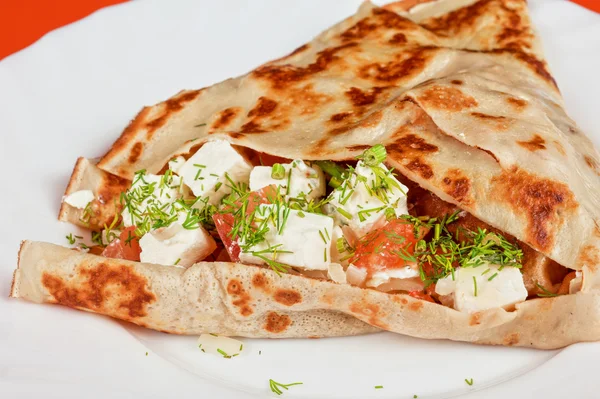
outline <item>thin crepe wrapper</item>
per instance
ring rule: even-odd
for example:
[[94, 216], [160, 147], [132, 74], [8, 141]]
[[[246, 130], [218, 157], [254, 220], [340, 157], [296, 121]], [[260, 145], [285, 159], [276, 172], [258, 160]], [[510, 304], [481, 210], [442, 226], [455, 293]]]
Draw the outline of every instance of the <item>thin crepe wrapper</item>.
[[104, 258], [46, 243], [25, 241], [21, 248], [19, 266], [15, 273], [11, 296], [38, 302], [56, 303], [107, 315], [161, 331], [178, 334], [215, 333], [234, 336], [279, 338], [351, 335], [376, 331], [370, 325], [394, 332], [427, 339], [448, 339], [467, 342], [553, 349], [577, 342], [598, 340], [600, 336], [600, 295], [596, 292], [582, 292], [572, 295], [537, 299], [518, 304], [514, 312], [497, 309], [469, 314], [401, 294], [392, 294], [293, 275], [278, 275], [269, 269], [224, 262], [201, 262], [187, 269]]

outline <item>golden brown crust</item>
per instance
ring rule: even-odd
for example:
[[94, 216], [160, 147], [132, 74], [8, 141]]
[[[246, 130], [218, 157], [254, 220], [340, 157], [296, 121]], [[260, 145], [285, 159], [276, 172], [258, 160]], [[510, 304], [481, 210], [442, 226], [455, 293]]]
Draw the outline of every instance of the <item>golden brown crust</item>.
[[515, 214], [524, 214], [528, 221], [527, 232], [527, 240], [535, 248], [542, 251], [547, 250], [554, 244], [555, 238], [561, 229], [562, 219], [568, 214], [576, 211], [579, 205], [569, 187], [565, 184], [536, 176], [518, 168], [514, 167], [492, 180], [492, 190], [498, 192], [497, 201], [506, 203]]

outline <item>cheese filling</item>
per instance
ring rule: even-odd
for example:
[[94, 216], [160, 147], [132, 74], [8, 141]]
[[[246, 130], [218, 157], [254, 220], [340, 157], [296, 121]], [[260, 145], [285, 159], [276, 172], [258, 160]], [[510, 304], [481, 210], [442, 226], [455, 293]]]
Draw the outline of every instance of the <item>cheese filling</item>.
[[475, 312], [494, 308], [509, 307], [525, 300], [528, 294], [524, 284], [520, 269], [513, 267], [502, 267], [486, 263], [476, 267], [464, 267], [455, 269], [454, 276], [450, 275], [438, 280], [435, 289], [436, 293], [440, 295], [454, 295], [454, 306], [456, 310], [467, 312]]

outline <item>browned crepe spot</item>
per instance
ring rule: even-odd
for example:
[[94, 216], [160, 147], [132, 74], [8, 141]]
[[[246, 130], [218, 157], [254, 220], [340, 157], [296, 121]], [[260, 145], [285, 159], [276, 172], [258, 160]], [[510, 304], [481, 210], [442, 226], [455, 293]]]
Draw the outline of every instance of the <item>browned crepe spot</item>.
[[97, 194], [97, 199], [100, 203], [105, 204], [112, 203], [114, 199], [119, 198], [121, 193], [125, 191], [130, 185], [130, 181], [114, 175], [106, 173], [103, 177], [103, 181], [100, 185], [101, 188]]
[[534, 152], [539, 150], [543, 150], [547, 148], [545, 144], [546, 144], [545, 140], [539, 135], [538, 134], [534, 134], [534, 136], [528, 141], [517, 141], [517, 145], [518, 144], [529, 151]]
[[416, 300], [411, 303], [408, 308], [413, 311], [420, 311], [423, 307], [423, 302], [420, 300]]
[[304, 67], [298, 67], [290, 65], [273, 65], [271, 64], [260, 67], [250, 74], [256, 78], [269, 82], [273, 89], [280, 90], [285, 89], [307, 78], [312, 75], [326, 70], [341, 59], [336, 53], [348, 48], [355, 47], [357, 43], [347, 43], [339, 46], [326, 49], [318, 53], [316, 61]]
[[298, 291], [287, 289], [280, 289], [275, 292], [273, 297], [275, 300], [277, 302], [287, 306], [291, 306], [302, 302], [302, 295]]
[[458, 89], [453, 87], [433, 86], [423, 92], [423, 94], [417, 99], [421, 102], [430, 107], [454, 112], [473, 107], [478, 105], [477, 101], [472, 97], [463, 93]]
[[592, 272], [595, 272], [597, 266], [600, 262], [600, 251], [597, 247], [590, 245], [583, 247], [578, 259], [578, 264], [585, 265], [589, 267]]
[[510, 125], [511, 119], [503, 116], [498, 116], [492, 115], [476, 112], [472, 112], [471, 115], [479, 119], [479, 121], [486, 123], [491, 124], [496, 128], [496, 131], [501, 130], [507, 130]]
[[251, 297], [245, 290], [240, 280], [235, 279], [231, 279], [227, 286], [227, 293], [231, 295], [235, 300], [231, 301], [233, 305], [239, 308], [240, 314], [247, 317], [253, 313], [253, 311], [250, 305]]
[[357, 144], [359, 145], [355, 145], [347, 146], [346, 148], [351, 151], [363, 151], [368, 149], [372, 147], [369, 145], [363, 145]]
[[495, 0], [481, 0], [471, 5], [458, 9], [435, 18], [430, 18], [424, 23], [422, 25], [429, 30], [441, 35], [455, 35], [460, 32], [475, 26], [475, 23], [478, 18], [486, 13], [486, 8]]
[[557, 85], [555, 80], [548, 70], [546, 63], [538, 59], [533, 56], [520, 51], [511, 51], [517, 58], [525, 62], [529, 68], [549, 83], [556, 87]]
[[281, 315], [275, 312], [269, 312], [266, 317], [266, 322], [264, 328], [267, 331], [274, 333], [280, 333], [284, 331], [291, 325], [292, 321], [290, 317], [286, 315]]
[[413, 159], [408, 163], [404, 166], [409, 170], [418, 174], [425, 179], [429, 179], [433, 177], [434, 173], [432, 167], [428, 164], [422, 159], [422, 158], [418, 157]]
[[[289, 97], [292, 108], [301, 115], [309, 115], [318, 112], [326, 104], [333, 101], [333, 97], [316, 91], [315, 92], [313, 84], [307, 84], [295, 90], [290, 90]], [[284, 125], [272, 126], [280, 129], [285, 127]]]
[[458, 85], [463, 85], [463, 81], [461, 80], [454, 79], [456, 80], [452, 80], [451, 83], [451, 84]]
[[585, 155], [584, 158], [584, 160], [589, 167], [594, 171], [597, 172], [598, 170], [598, 165], [596, 161], [591, 157], [589, 155]]
[[248, 117], [255, 117], [253, 116], [260, 117], [265, 116], [271, 114], [276, 108], [278, 104], [277, 102], [261, 95], [258, 100], [256, 104], [253, 109], [248, 112]]
[[[407, 134], [399, 138], [394, 142], [388, 146], [388, 151], [393, 154], [402, 158], [410, 157], [416, 155], [434, 153], [438, 151], [438, 147], [432, 144], [428, 143], [422, 138], [414, 134]], [[400, 134], [404, 134], [404, 126], [399, 129]]]
[[240, 132], [243, 133], [262, 133], [266, 132], [261, 126], [254, 121], [250, 121], [241, 126], [241, 128]]
[[512, 106], [517, 110], [521, 110], [527, 106], [527, 101], [525, 100], [514, 97], [509, 97], [505, 100]]
[[350, 100], [354, 106], [358, 107], [372, 104], [376, 101], [378, 94], [382, 92], [386, 88], [380, 87], [373, 87], [367, 91], [363, 91], [356, 87], [352, 87], [344, 93]]
[[446, 173], [442, 181], [442, 187], [445, 193], [446, 193], [458, 201], [465, 204], [471, 204], [472, 200], [469, 196], [471, 185], [470, 180], [463, 173], [460, 169], [449, 169]]
[[481, 322], [481, 314], [480, 312], [476, 312], [476, 313], [471, 314], [469, 320], [469, 325], [472, 326], [479, 325]]
[[506, 336], [503, 341], [503, 344], [507, 346], [511, 346], [515, 345], [519, 343], [519, 334], [517, 333], [511, 333]]
[[117, 317], [127, 320], [147, 316], [147, 305], [157, 300], [155, 295], [147, 289], [147, 280], [142, 276], [136, 274], [132, 268], [123, 265], [117, 266], [112, 266], [102, 263], [90, 269], [79, 268], [76, 273], [86, 280], [81, 283], [70, 283], [45, 271], [42, 276], [42, 284], [59, 304], [75, 308], [81, 308], [101, 312], [117, 313]]
[[500, 193], [492, 198], [499, 202], [503, 202], [516, 213], [524, 216], [529, 220], [526, 233], [527, 241], [536, 248], [545, 251], [549, 250], [554, 242], [556, 233], [566, 216], [561, 212], [573, 212], [578, 206], [573, 194], [566, 184], [534, 175], [517, 167], [513, 167], [492, 179], [491, 190]]
[[357, 303], [352, 303], [349, 308], [351, 312], [357, 314], [368, 317], [368, 323], [374, 326], [386, 329], [387, 325], [380, 320], [380, 315], [379, 313], [380, 309], [378, 305], [365, 302], [359, 302]]
[[[199, 95], [202, 90], [198, 90], [194, 91], [189, 91], [183, 92], [167, 100], [164, 104], [161, 115], [150, 121], [145, 124], [147, 131], [147, 137], [149, 141], [156, 130], [164, 125], [168, 119], [176, 113], [183, 109], [185, 104], [195, 99]], [[137, 120], [141, 116], [141, 112], [136, 118]]]
[[373, 37], [377, 38], [391, 29], [398, 30], [410, 30], [416, 28], [415, 24], [411, 21], [393, 12], [383, 9], [373, 9], [371, 15], [359, 21], [354, 25], [342, 33], [339, 37], [345, 42], [349, 41], [362, 40], [368, 37]]
[[133, 163], [135, 163], [140, 157], [143, 151], [144, 146], [142, 142], [138, 142], [133, 145], [133, 146], [130, 151], [128, 159], [128, 162]]
[[223, 110], [219, 112], [215, 122], [211, 125], [211, 129], [217, 130], [220, 129], [225, 129], [232, 122], [235, 117], [241, 113], [242, 109], [239, 107], [231, 107]]
[[265, 292], [269, 292], [270, 291], [269, 282], [266, 276], [262, 273], [257, 273], [252, 277], [252, 281], [251, 281], [253, 286]]
[[392, 36], [388, 43], [396, 45], [399, 44], [403, 44], [407, 43], [407, 39], [405, 35], [401, 33], [397, 33]]
[[384, 63], [372, 63], [361, 67], [358, 72], [358, 76], [363, 79], [373, 80], [377, 82], [391, 83], [396, 84], [402, 80], [408, 80], [423, 71], [437, 49], [432, 47], [417, 47], [419, 48], [407, 49], [403, 52], [398, 54], [395, 60]]
[[330, 121], [333, 122], [339, 122], [343, 120], [352, 114], [351, 112], [343, 112], [341, 113], [334, 114], [330, 117]]
[[555, 140], [553, 142], [557, 150], [561, 155], [566, 156], [566, 152], [564, 147], [559, 141]]

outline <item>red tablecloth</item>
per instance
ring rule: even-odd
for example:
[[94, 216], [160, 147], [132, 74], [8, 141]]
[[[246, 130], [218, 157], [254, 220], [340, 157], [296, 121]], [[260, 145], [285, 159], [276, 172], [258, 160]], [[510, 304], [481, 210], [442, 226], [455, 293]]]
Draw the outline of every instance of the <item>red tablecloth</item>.
[[97, 10], [103, 7], [124, 2], [128, 0], [0, 0], [0, 59], [24, 48], [33, 43], [46, 33], [52, 30], [83, 18]]
[[[0, 59], [30, 45], [46, 33], [54, 29], [80, 19], [103, 7], [124, 2], [128, 0], [0, 0]], [[595, 11], [600, 13], [600, 0], [571, 0]]]

